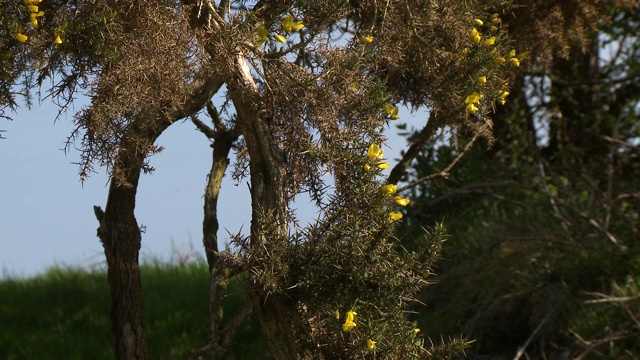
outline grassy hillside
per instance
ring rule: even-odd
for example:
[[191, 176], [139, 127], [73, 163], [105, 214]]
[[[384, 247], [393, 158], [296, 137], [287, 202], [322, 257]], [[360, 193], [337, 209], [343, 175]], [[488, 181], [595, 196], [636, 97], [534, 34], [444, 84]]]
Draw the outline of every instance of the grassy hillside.
[[[0, 353], [4, 359], [93, 359], [113, 359], [109, 319], [110, 300], [106, 272], [80, 270], [71, 268], [54, 268], [41, 275], [27, 279], [7, 279], [0, 281]], [[203, 344], [206, 328], [206, 306], [208, 286], [207, 264], [200, 262], [188, 264], [147, 264], [142, 266], [142, 280], [147, 341], [150, 359], [171, 359], [180, 357], [186, 350]], [[242, 359], [259, 358], [264, 350], [255, 326], [251, 323], [245, 326], [238, 335], [238, 341], [242, 346]], [[232, 312], [243, 303], [243, 292], [232, 282], [225, 312]]]

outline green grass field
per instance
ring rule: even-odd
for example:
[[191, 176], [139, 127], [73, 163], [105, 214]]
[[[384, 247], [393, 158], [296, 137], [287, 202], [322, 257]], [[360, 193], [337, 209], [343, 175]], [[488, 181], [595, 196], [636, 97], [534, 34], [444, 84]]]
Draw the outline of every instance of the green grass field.
[[[110, 296], [105, 272], [81, 270], [67, 267], [57, 267], [49, 270], [44, 274], [28, 279], [3, 279], [0, 283], [0, 353], [3, 359], [12, 360], [35, 359], [113, 359], [109, 319]], [[188, 264], [164, 264], [152, 261], [141, 268], [145, 317], [145, 326], [150, 359], [177, 359], [189, 349], [204, 344], [207, 314], [208, 273], [206, 263], [201, 261]], [[265, 352], [254, 322], [250, 322], [239, 332], [236, 347], [241, 349], [241, 359], [257, 359]], [[231, 282], [225, 309], [226, 314], [235, 311], [244, 301], [243, 292], [237, 288], [237, 283]]]

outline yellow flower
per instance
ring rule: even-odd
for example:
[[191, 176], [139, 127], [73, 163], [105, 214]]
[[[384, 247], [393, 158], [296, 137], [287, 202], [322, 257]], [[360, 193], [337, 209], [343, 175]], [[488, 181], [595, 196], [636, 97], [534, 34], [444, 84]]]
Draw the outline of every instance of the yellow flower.
[[283, 43], [283, 44], [287, 42], [286, 38], [280, 35], [276, 34], [277, 35], [274, 35], [275, 40], [281, 43]]
[[516, 56], [516, 52], [515, 49], [513, 49], [509, 52], [508, 57], [511, 58], [512, 58]]
[[478, 32], [476, 28], [472, 28], [472, 30], [469, 36], [472, 41], [477, 44], [481, 41], [481, 37]]
[[340, 318], [340, 314], [339, 310], [336, 310], [335, 312], [335, 316], [338, 321]]
[[346, 320], [352, 322], [354, 321], [354, 317], [358, 314], [355, 311], [351, 310], [346, 312]]
[[497, 27], [492, 25], [490, 28], [491, 31], [496, 31], [499, 29]]
[[491, 37], [483, 41], [482, 45], [486, 47], [494, 45], [496, 38], [495, 37]]
[[342, 326], [342, 330], [345, 332], [349, 332], [357, 325], [353, 322], [350, 322], [346, 321]]
[[305, 26], [302, 21], [296, 21], [292, 26], [292, 30], [297, 31], [298, 31], [305, 27]]
[[360, 40], [364, 43], [371, 43], [373, 41], [374, 37], [370, 35], [364, 37]]
[[268, 39], [268, 35], [269, 33], [267, 29], [265, 28], [260, 28], [257, 30], [257, 34], [260, 38], [261, 39], [260, 43], [266, 42]]
[[504, 57], [499, 57], [494, 60], [494, 63], [498, 65], [503, 63], [507, 61], [506, 60]]
[[520, 62], [518, 58], [514, 57], [510, 59], [509, 58], [509, 62], [514, 66], [518, 67], [520, 66]]
[[501, 20], [498, 13], [494, 13], [491, 17], [492, 19], [492, 23], [497, 24], [501, 22]]
[[391, 164], [384, 162], [382, 162], [375, 165], [378, 167], [378, 168], [383, 170], [388, 168], [390, 165]]
[[392, 221], [397, 221], [401, 219], [403, 214], [393, 211], [389, 213], [389, 215]]
[[478, 77], [477, 82], [480, 84], [485, 84], [487, 81], [487, 77], [485, 76], [480, 76], [482, 77]]
[[294, 22], [293, 18], [291, 16], [287, 16], [282, 20], [281, 24], [283, 29], [288, 32], [291, 32]]
[[17, 39], [16, 40], [22, 43], [26, 42], [28, 38], [29, 37], [25, 35], [19, 32], [13, 36]]
[[356, 323], [354, 322], [354, 318], [357, 313], [352, 310], [351, 310], [346, 313], [346, 317], [345, 322], [342, 326], [342, 330], [345, 332], [349, 332], [350, 331], [355, 327], [356, 327]]
[[58, 45], [62, 43], [62, 40], [59, 35], [57, 35], [54, 40], [54, 43]]
[[382, 159], [384, 153], [384, 149], [380, 149], [378, 145], [374, 143], [375, 144], [371, 144], [368, 150], [367, 157], [369, 161], [373, 161], [375, 160]]
[[479, 26], [482, 26], [483, 25], [483, 21], [479, 19], [475, 18], [477, 19], [474, 19], [474, 23]]
[[288, 16], [283, 19], [281, 23], [282, 27], [286, 32], [297, 31], [305, 27], [302, 21], [300, 21], [294, 22], [293, 18], [292, 16]]
[[38, 11], [38, 6], [36, 5], [28, 5], [29, 10], [34, 13], [37, 13]]
[[368, 339], [367, 343], [367, 347], [369, 350], [373, 350], [375, 348], [376, 342], [371, 339]]
[[396, 197], [395, 195], [394, 201], [397, 205], [404, 206], [408, 205], [410, 203], [410, 199], [404, 198], [402, 196], [398, 195]]
[[479, 104], [480, 100], [484, 97], [484, 95], [476, 92], [474, 92], [468, 96], [467, 97], [465, 100], [465, 104]]
[[498, 102], [502, 105], [504, 105], [506, 102], [506, 97], [511, 93], [505, 90], [502, 90], [498, 92]]
[[391, 120], [395, 120], [399, 119], [399, 115], [398, 114], [399, 110], [398, 107], [394, 106], [391, 104], [386, 104], [384, 108], [386, 114], [389, 115], [389, 116]]
[[388, 196], [395, 194], [397, 189], [397, 186], [393, 184], [389, 184], [381, 187], [380, 191], [385, 195], [389, 195]]
[[[38, 24], [37, 16], [38, 17], [40, 17], [44, 15], [44, 12], [42, 11], [38, 12], [32, 12], [30, 14], [30, 22], [32, 26], [36, 27]], [[36, 10], [37, 11], [37, 6], [32, 5]]]
[[479, 110], [478, 107], [473, 104], [469, 103], [471, 104], [467, 104], [467, 111], [473, 115], [475, 115], [478, 111]]
[[369, 171], [371, 168], [371, 166], [369, 164], [365, 164], [364, 167], [365, 171]]
[[418, 328], [414, 328], [414, 333], [416, 333], [416, 334], [420, 332], [421, 330]]

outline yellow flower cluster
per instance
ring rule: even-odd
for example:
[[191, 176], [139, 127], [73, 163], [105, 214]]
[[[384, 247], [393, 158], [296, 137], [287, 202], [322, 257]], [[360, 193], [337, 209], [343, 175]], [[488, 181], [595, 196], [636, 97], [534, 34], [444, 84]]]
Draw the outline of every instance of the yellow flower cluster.
[[[369, 171], [373, 165], [381, 169], [385, 169], [389, 167], [389, 163], [383, 162], [382, 161], [384, 151], [376, 144], [371, 144], [368, 150], [367, 157], [368, 162], [365, 166], [365, 170]], [[397, 186], [394, 184], [388, 184], [380, 187], [380, 192], [385, 196], [391, 196], [395, 194], [397, 190]], [[410, 200], [398, 195], [393, 198], [393, 202], [397, 205], [402, 206], [407, 206], [410, 202]], [[392, 221], [396, 221], [402, 219], [402, 214], [396, 211], [392, 211], [388, 214]]]
[[342, 330], [345, 332], [350, 332], [355, 326], [356, 328], [356, 322], [355, 324], [354, 319], [357, 314], [355, 311], [351, 310], [347, 311], [345, 321], [343, 325], [342, 326]]
[[478, 106], [480, 102], [484, 97], [484, 95], [480, 93], [474, 92], [473, 93], [466, 97], [465, 102], [467, 111], [474, 116], [478, 111], [479, 110]]
[[398, 116], [399, 111], [398, 107], [391, 104], [386, 104], [384, 107], [385, 114], [392, 120], [398, 120], [399, 118], [399, 114]]
[[[473, 20], [474, 25], [471, 29], [468, 36], [472, 43], [484, 47], [491, 47], [496, 44], [497, 37], [493, 35], [500, 27], [502, 23], [499, 14], [495, 13], [485, 21], [477, 18]], [[516, 50], [512, 50], [505, 56], [497, 55], [497, 48], [490, 51], [494, 57], [494, 63], [500, 65], [508, 62], [509, 65], [519, 67], [520, 61], [526, 57], [527, 53], [516, 54]], [[467, 112], [473, 115], [477, 114], [480, 110], [480, 104], [485, 96], [482, 92], [474, 91], [465, 98], [465, 105]], [[491, 98], [503, 105], [506, 103], [506, 98], [510, 93], [505, 90], [501, 90], [496, 94], [491, 94]], [[485, 85], [488, 81], [487, 76], [480, 76], [476, 78], [476, 85], [481, 86]], [[488, 30], [489, 35], [484, 38], [479, 30], [480, 26]], [[501, 85], [506, 86], [506, 81], [503, 80]], [[465, 48], [462, 52], [466, 53], [469, 48]]]
[[[350, 310], [346, 312], [345, 322], [342, 325], [342, 332], [349, 332], [353, 330], [357, 325], [355, 322], [355, 316], [358, 314], [354, 311]], [[369, 338], [367, 342], [367, 347], [369, 350], [373, 350], [377, 342]], [[338, 320], [340, 319], [340, 312], [336, 309], [335, 315]]]
[[383, 159], [384, 150], [380, 148], [377, 144], [373, 144], [369, 147], [367, 155], [367, 159], [369, 163], [365, 164], [365, 170], [368, 171], [371, 169], [371, 164], [383, 170], [389, 168], [390, 164], [382, 161]]
[[[282, 19], [281, 24], [281, 28], [286, 34], [303, 29], [305, 27], [302, 21], [295, 21], [292, 16], [289, 15]], [[257, 34], [260, 39], [260, 45], [269, 40], [269, 32], [266, 27], [262, 27], [257, 30]], [[282, 43], [287, 43], [287, 39], [284, 35], [276, 34], [272, 36], [277, 42]]]
[[44, 12], [43, 11], [39, 11], [38, 4], [43, 0], [24, 0], [24, 4], [27, 5], [28, 8], [30, 12], [30, 21], [31, 25], [35, 27], [39, 24], [37, 18], [43, 16]]
[[[39, 24], [37, 18], [43, 16], [45, 12], [39, 11], [38, 4], [43, 0], [23, 0], [25, 4], [29, 10], [30, 14], [30, 24], [35, 27]], [[14, 35], [13, 35], [16, 40], [22, 43], [24, 43], [28, 40], [28, 36], [22, 33], [20, 27], [16, 22], [14, 31], [15, 31]]]

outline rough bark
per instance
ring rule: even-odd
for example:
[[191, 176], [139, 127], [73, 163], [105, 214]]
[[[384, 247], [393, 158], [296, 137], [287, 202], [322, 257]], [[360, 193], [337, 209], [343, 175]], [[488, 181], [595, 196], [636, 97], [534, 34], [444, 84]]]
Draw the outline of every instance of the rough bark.
[[[287, 204], [283, 170], [284, 158], [271, 132], [268, 120], [270, 115], [264, 108], [258, 91], [242, 52], [234, 55], [233, 73], [227, 84], [231, 98], [238, 115], [238, 124], [246, 142], [250, 157], [251, 193], [252, 203], [251, 248], [267, 246], [277, 241], [287, 241]], [[255, 289], [252, 294], [253, 299], [258, 306], [257, 315], [266, 344], [273, 358], [278, 359], [318, 359], [322, 358], [313, 340], [311, 328], [298, 311], [302, 304], [285, 294], [275, 293], [270, 294], [260, 289]]]
[[112, 172], [119, 176], [112, 175], [106, 208], [94, 207], [99, 224], [98, 235], [103, 245], [108, 266], [107, 270], [111, 296], [111, 319], [115, 359], [143, 360], [148, 358], [144, 329], [139, 262], [139, 252], [141, 245], [141, 232], [134, 214], [137, 188], [144, 161], [148, 154], [148, 149], [166, 128], [180, 118], [189, 116], [203, 108], [206, 103], [222, 85], [222, 81], [216, 77], [193, 87], [190, 98], [182, 107], [174, 109], [170, 112], [150, 115], [133, 120], [122, 138]]
[[111, 321], [114, 346], [114, 353], [116, 358], [129, 360], [138, 359], [148, 359], [147, 348], [144, 332], [144, 327], [142, 307], [142, 297], [138, 257], [141, 244], [141, 236], [139, 227], [134, 215], [136, 191], [145, 154], [140, 151], [133, 143], [129, 142], [121, 145], [116, 163], [124, 173], [127, 184], [121, 183], [114, 179], [111, 181], [106, 209], [102, 211], [96, 207], [96, 215], [100, 223], [98, 235], [103, 245], [108, 267], [107, 273], [111, 296]]
[[228, 155], [235, 137], [231, 133], [223, 132], [213, 142], [213, 162], [205, 192], [204, 216], [203, 225], [203, 240], [211, 278], [209, 296], [209, 318], [208, 339], [213, 342], [220, 343], [224, 336], [222, 324], [223, 316], [224, 299], [231, 270], [220, 258], [217, 233], [219, 229], [219, 225], [217, 217], [217, 209], [218, 197], [223, 177], [229, 163]]
[[219, 251], [218, 244], [218, 237], [219, 223], [217, 217], [218, 198], [223, 178], [230, 161], [228, 156], [233, 144], [239, 135], [235, 128], [227, 129], [210, 101], [206, 107], [215, 125], [215, 131], [197, 119], [193, 119], [194, 124], [209, 138], [213, 140], [212, 165], [208, 177], [204, 198], [203, 241], [210, 275], [208, 306], [209, 314], [207, 336], [207, 343], [203, 347], [191, 350], [184, 359], [226, 359], [231, 349], [229, 345], [238, 327], [223, 326], [224, 314], [224, 300], [227, 293], [228, 282], [233, 273], [231, 265], [225, 262]]

